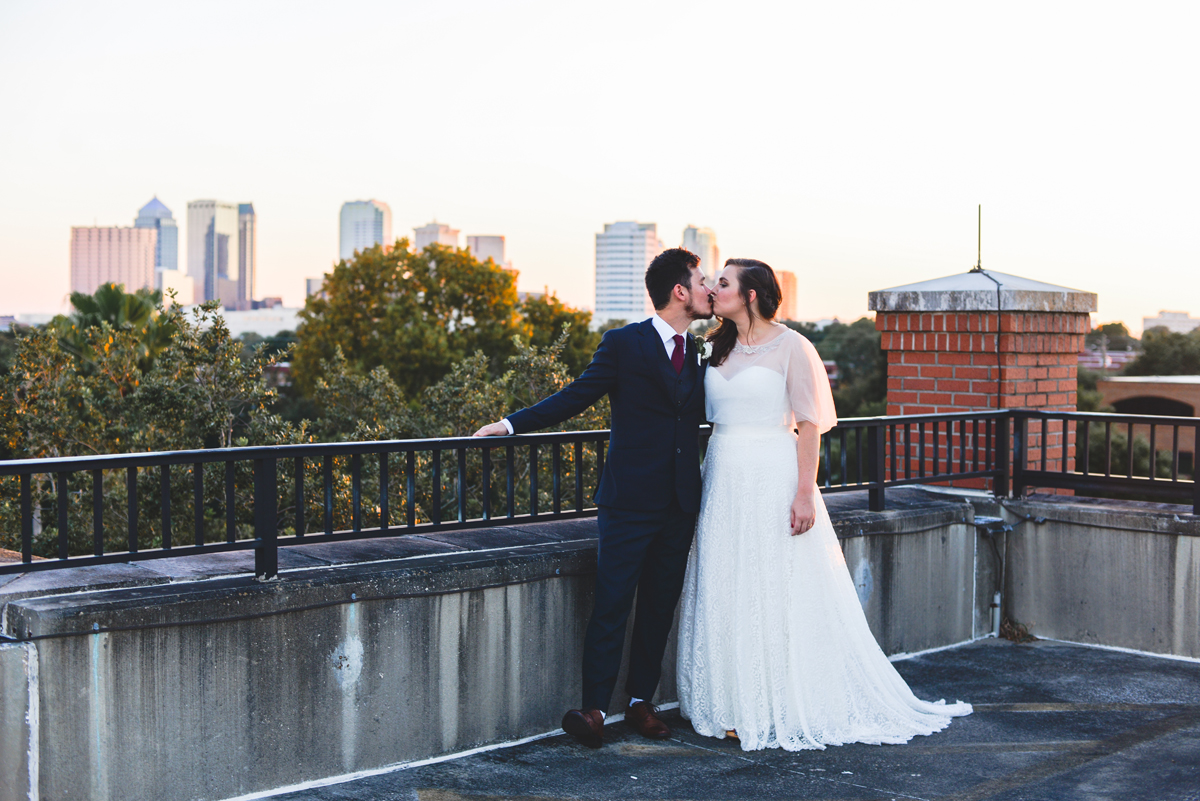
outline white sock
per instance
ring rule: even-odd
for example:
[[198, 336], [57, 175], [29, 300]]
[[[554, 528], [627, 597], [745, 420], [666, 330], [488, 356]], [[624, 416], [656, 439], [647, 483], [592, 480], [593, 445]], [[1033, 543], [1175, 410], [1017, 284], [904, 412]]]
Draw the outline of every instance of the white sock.
[[629, 703], [629, 707], [637, 703], [639, 703], [643, 701], [643, 699], [639, 698], [631, 698]]

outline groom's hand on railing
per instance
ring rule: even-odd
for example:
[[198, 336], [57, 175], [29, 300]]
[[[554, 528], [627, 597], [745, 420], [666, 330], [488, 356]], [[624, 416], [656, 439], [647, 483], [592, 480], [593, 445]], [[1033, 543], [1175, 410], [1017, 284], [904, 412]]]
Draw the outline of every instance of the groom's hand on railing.
[[500, 436], [505, 436], [509, 435], [509, 431], [502, 421], [483, 426], [471, 436], [477, 437]]

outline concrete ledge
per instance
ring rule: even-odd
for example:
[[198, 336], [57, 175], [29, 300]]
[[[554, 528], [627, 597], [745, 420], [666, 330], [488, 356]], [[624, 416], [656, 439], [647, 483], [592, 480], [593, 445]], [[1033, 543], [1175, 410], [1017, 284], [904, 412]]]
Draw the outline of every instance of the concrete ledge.
[[1200, 656], [1200, 518], [1183, 512], [1187, 507], [1114, 501], [1034, 498], [1006, 504], [1008, 519], [1015, 525], [1006, 552], [1006, 605], [1009, 616], [1027, 625], [1034, 634], [1055, 639], [1196, 658]]
[[[87, 591], [74, 571], [24, 576], [0, 589], [6, 634], [35, 640], [0, 650], [0, 767], [22, 770], [21, 754], [35, 754], [41, 798], [218, 799], [400, 763], [551, 731], [579, 695], [579, 656], [591, 606], [596, 546], [594, 519], [290, 548], [278, 580], [258, 582], [247, 572], [223, 576], [222, 569], [249, 570], [248, 554], [173, 559], [118, 568], [102, 577], [108, 589]], [[971, 639], [975, 541], [968, 503], [896, 492], [893, 510], [877, 514], [865, 512], [865, 492], [842, 495], [829, 505], [870, 622], [886, 652], [919, 650]], [[674, 642], [671, 638], [657, 701], [675, 700]], [[29, 697], [40, 707], [38, 731], [22, 724], [28, 704]], [[28, 693], [29, 655], [41, 675], [34, 695]]]

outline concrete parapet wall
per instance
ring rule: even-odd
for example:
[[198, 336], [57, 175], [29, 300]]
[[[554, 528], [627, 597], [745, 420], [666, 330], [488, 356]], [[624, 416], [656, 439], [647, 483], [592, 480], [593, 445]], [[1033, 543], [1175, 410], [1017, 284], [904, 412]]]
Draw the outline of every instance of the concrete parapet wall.
[[36, 709], [30, 706], [37, 701], [37, 650], [32, 644], [0, 644], [0, 799], [26, 799], [34, 796], [30, 792], [30, 779], [37, 771], [38, 739], [36, 725]]
[[[0, 776], [28, 776], [31, 753], [42, 799], [219, 799], [367, 770], [555, 730], [565, 709], [578, 703], [582, 641], [591, 606], [595, 558], [594, 521], [462, 533], [458, 551], [287, 571], [276, 581], [260, 583], [245, 575], [92, 591], [27, 595], [6, 604], [5, 634], [34, 641], [0, 646]], [[976, 543], [968, 503], [946, 502], [882, 513], [834, 512], [833, 517], [870, 623], [886, 652], [913, 651], [969, 640], [979, 611], [973, 598]], [[674, 642], [670, 643], [658, 701], [675, 701]], [[0, 787], [0, 799], [31, 797], [20, 782]], [[485, 548], [489, 537], [526, 543], [518, 547]], [[342, 555], [356, 547], [375, 554], [380, 544], [340, 543]], [[27, 722], [30, 702], [36, 707], [33, 728]]]
[[1200, 517], [1164, 510], [1164, 505], [1121, 502], [1073, 503], [1027, 500], [1008, 504], [1008, 517], [1015, 525], [1006, 549], [1006, 609], [1009, 616], [1027, 626], [1036, 636], [1200, 659]]

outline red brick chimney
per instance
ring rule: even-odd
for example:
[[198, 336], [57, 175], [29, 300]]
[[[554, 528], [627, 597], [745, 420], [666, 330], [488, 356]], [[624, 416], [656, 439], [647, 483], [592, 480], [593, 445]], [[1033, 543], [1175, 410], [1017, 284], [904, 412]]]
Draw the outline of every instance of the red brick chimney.
[[[1083, 337], [1090, 329], [1089, 313], [1097, 310], [1097, 294], [1048, 284], [993, 271], [976, 271], [869, 293], [869, 308], [876, 312], [876, 328], [882, 332], [882, 347], [888, 354], [888, 416], [1022, 408], [1075, 411], [1078, 355], [1083, 349]], [[1059, 470], [1064, 453], [1062, 424], [1052, 422], [1044, 433], [1048, 469]], [[1030, 462], [1041, 461], [1042, 433], [1036, 421], [1031, 424], [1027, 452]], [[1074, 469], [1074, 429], [1067, 432], [1067, 470]]]

